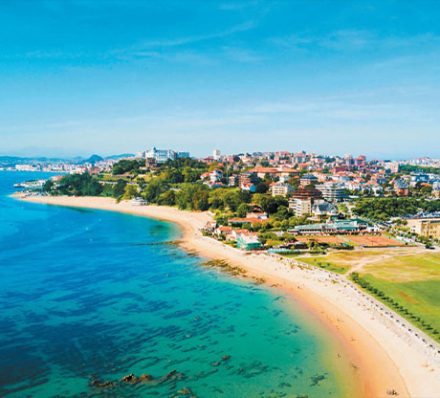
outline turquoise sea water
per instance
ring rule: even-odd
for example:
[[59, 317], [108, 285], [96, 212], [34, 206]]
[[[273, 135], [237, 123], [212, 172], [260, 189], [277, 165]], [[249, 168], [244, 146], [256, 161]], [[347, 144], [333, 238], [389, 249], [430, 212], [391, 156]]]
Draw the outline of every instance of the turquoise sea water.
[[[72, 209], [19, 202], [9, 198], [13, 183], [42, 176], [34, 173], [0, 172], [0, 396], [23, 397], [229, 397], [339, 397], [343, 395], [335, 370], [325, 361], [326, 353], [325, 337], [318, 333], [292, 301], [276, 290], [233, 278], [216, 270], [200, 267], [201, 259], [190, 255], [168, 242], [179, 237], [179, 231], [174, 225], [149, 219], [108, 212]], [[118, 383], [108, 388], [97, 388], [90, 385], [92, 378], [107, 381], [119, 380], [128, 373], [152, 375], [157, 381], [135, 384]], [[169, 378], [162, 377], [173, 371], [178, 371]]]

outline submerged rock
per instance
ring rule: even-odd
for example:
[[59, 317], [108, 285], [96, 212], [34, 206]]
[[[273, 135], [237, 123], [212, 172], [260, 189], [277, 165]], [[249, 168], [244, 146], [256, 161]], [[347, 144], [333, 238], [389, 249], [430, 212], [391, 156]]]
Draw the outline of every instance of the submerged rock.
[[180, 395], [188, 395], [192, 394], [192, 392], [190, 388], [185, 387], [181, 389], [176, 392]]
[[139, 381], [136, 375], [132, 374], [129, 374], [125, 376], [121, 379], [122, 382], [129, 383], [135, 383]]
[[96, 379], [92, 379], [89, 384], [93, 387], [98, 388], [111, 388], [115, 387], [116, 383], [113, 381], [101, 381]]
[[177, 371], [177, 370], [173, 370], [163, 376], [159, 379], [159, 383], [163, 383], [168, 381], [171, 380], [181, 380], [185, 378], [185, 376], [184, 374]]
[[140, 375], [138, 379], [140, 380], [138, 381], [146, 382], [151, 381], [155, 378], [154, 377], [148, 374], [144, 374]]

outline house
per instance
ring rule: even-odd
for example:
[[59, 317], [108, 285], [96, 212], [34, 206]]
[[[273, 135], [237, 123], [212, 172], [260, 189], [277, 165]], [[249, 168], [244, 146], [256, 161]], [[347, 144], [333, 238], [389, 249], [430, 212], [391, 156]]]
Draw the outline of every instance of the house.
[[428, 183], [430, 183], [431, 179], [429, 175], [424, 173], [415, 173], [411, 175], [410, 180], [410, 185], [411, 187], [415, 187], [419, 184]]
[[440, 213], [424, 213], [416, 216], [412, 218], [407, 219], [407, 224], [411, 231], [418, 235], [430, 238], [436, 239], [440, 239]]
[[144, 199], [141, 197], [134, 197], [130, 202], [132, 205], [137, 206], [143, 206], [148, 205], [148, 201]]
[[279, 172], [277, 168], [267, 167], [256, 167], [248, 171], [251, 173], [255, 173], [259, 178], [263, 179], [267, 176], [272, 178], [276, 176]]
[[407, 183], [404, 180], [400, 179], [396, 179], [393, 185], [396, 195], [401, 196], [408, 196], [409, 194], [409, 187]]
[[231, 241], [231, 240], [235, 240], [235, 234], [233, 234], [234, 229], [230, 226], [221, 226], [217, 228], [216, 228], [214, 232], [214, 233], [218, 238], [222, 237], [226, 240]]
[[282, 167], [279, 169], [279, 173], [280, 177], [288, 178], [294, 176], [298, 174], [298, 171], [294, 169], [286, 167]]
[[255, 174], [251, 173], [243, 173], [239, 175], [238, 180], [238, 184], [240, 189], [242, 190], [246, 190], [251, 192], [255, 192], [256, 190], [255, 180], [256, 180]]
[[318, 178], [315, 175], [311, 174], [304, 174], [300, 179], [300, 187], [304, 188], [305, 187], [307, 186], [316, 184], [318, 182]]
[[238, 175], [235, 174], [228, 177], [228, 186], [230, 187], [234, 187], [238, 185], [239, 179]]
[[244, 231], [238, 234], [236, 242], [237, 242], [237, 247], [244, 250], [251, 250], [260, 249], [262, 245], [261, 244], [261, 243], [258, 239], [258, 234], [247, 231], [245, 233]]
[[245, 191], [249, 191], [253, 193], [257, 192], [256, 191], [256, 185], [251, 183], [244, 183], [240, 184], [240, 189]]
[[223, 177], [223, 173], [221, 170], [217, 169], [216, 169], [214, 171], [208, 172], [203, 173], [201, 176], [202, 181], [207, 184], [211, 183], [212, 184], [221, 181]]
[[337, 207], [333, 204], [325, 201], [318, 201], [313, 204], [311, 209], [311, 213], [315, 216], [319, 218], [325, 217], [328, 216], [334, 216], [338, 215], [338, 211]]
[[265, 212], [258, 210], [258, 208], [252, 211], [247, 213], [246, 216], [246, 218], [254, 218], [262, 220], [267, 220], [268, 218], [267, 212], [266, 214]]
[[235, 217], [237, 218], [232, 218], [228, 220], [228, 223], [231, 225], [251, 225], [261, 223], [265, 220], [258, 218], [243, 218]]

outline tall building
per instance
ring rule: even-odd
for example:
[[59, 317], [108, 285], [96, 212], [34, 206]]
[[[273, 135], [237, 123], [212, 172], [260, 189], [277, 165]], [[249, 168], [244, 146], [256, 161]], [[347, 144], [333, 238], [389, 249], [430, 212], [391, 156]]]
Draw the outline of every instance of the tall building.
[[339, 202], [343, 200], [343, 199], [347, 197], [347, 194], [345, 189], [344, 186], [336, 183], [325, 183], [323, 184], [315, 186], [317, 187], [315, 188], [322, 192], [322, 197], [326, 200], [330, 202]]
[[221, 156], [221, 151], [218, 149], [214, 149], [213, 152], [213, 159], [215, 160], [219, 160]]
[[272, 196], [288, 196], [291, 191], [292, 193], [292, 187], [290, 184], [282, 182], [277, 182], [271, 186], [271, 190]]
[[292, 197], [289, 201], [289, 209], [293, 211], [296, 217], [301, 217], [312, 213], [312, 207], [315, 201], [321, 199], [322, 195], [320, 191], [310, 186], [306, 188], [300, 188], [293, 192]]
[[310, 215], [312, 212], [312, 208], [313, 202], [311, 198], [293, 198], [289, 200], [289, 209], [293, 211], [296, 217], [301, 217], [306, 215]]
[[434, 197], [436, 198], [440, 198], [440, 181], [437, 181], [433, 183], [433, 190], [432, 192]]

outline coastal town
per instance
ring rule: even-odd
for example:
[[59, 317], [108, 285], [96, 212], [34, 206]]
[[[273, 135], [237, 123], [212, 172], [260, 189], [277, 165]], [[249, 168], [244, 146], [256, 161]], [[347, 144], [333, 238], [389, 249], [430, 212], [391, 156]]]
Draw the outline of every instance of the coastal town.
[[[195, 159], [189, 153], [153, 148], [128, 157], [106, 160], [96, 155], [79, 164], [69, 162], [17, 164], [12, 167], [18, 171], [41, 171], [64, 172], [51, 177], [48, 184], [43, 180], [22, 183], [22, 187], [41, 194], [57, 192], [58, 187], [69, 183], [65, 175], [87, 175], [100, 185], [94, 194], [130, 200], [140, 205], [151, 202], [196, 210], [212, 210], [216, 221], [206, 226], [205, 233], [246, 250], [259, 250], [264, 249], [287, 254], [307, 250], [313, 253], [325, 252], [327, 248], [350, 250], [357, 247], [394, 247], [422, 244], [428, 249], [434, 249], [440, 240], [440, 160], [425, 158], [407, 161], [367, 160], [366, 156], [327, 156], [304, 152], [262, 152], [222, 155], [220, 150], [214, 150], [211, 156]], [[198, 189], [190, 194], [202, 197], [195, 206], [178, 200], [187, 188], [188, 182]]]
[[[440, 329], [437, 300], [438, 291], [440, 227], [439, 161], [427, 158], [407, 161], [368, 160], [365, 156], [326, 156], [305, 153], [278, 152], [226, 155], [215, 149], [210, 157], [194, 158], [187, 152], [153, 149], [123, 158], [103, 160], [94, 155], [93, 162], [85, 162], [70, 172], [56, 172], [48, 174], [48, 179], [25, 181], [17, 184], [18, 198], [37, 203], [115, 211], [165, 220], [179, 224], [184, 232], [181, 247], [211, 259], [203, 265], [240, 277], [250, 278], [257, 284], [265, 283], [290, 289], [295, 286], [294, 296], [312, 293], [329, 301], [328, 305], [320, 300], [318, 309], [329, 314], [338, 307], [337, 315], [326, 318], [330, 328], [340, 329], [341, 318], [351, 334], [357, 327], [342, 313], [348, 313], [380, 340], [384, 349], [398, 362], [406, 380], [418, 378], [414, 372], [421, 370], [430, 381], [427, 385], [411, 384], [411, 389], [421, 396], [432, 391], [440, 360]], [[395, 376], [388, 380], [375, 380], [373, 389], [389, 396], [406, 396], [404, 384]], [[364, 354], [357, 350], [356, 367], [364, 368]], [[382, 358], [388, 376], [394, 373], [387, 359]], [[418, 363], [417, 367], [403, 365], [406, 356]], [[371, 349], [376, 345], [365, 336], [361, 340]], [[399, 350], [391, 349], [398, 342]], [[309, 296], [308, 303], [316, 300]]]
[[0, 1], [1, 68], [0, 177], [0, 397], [21, 398], [97, 397], [218, 398], [440, 398], [440, 186], [439, 105], [440, 1], [213, 0], [209, 1], [67, 0]]

